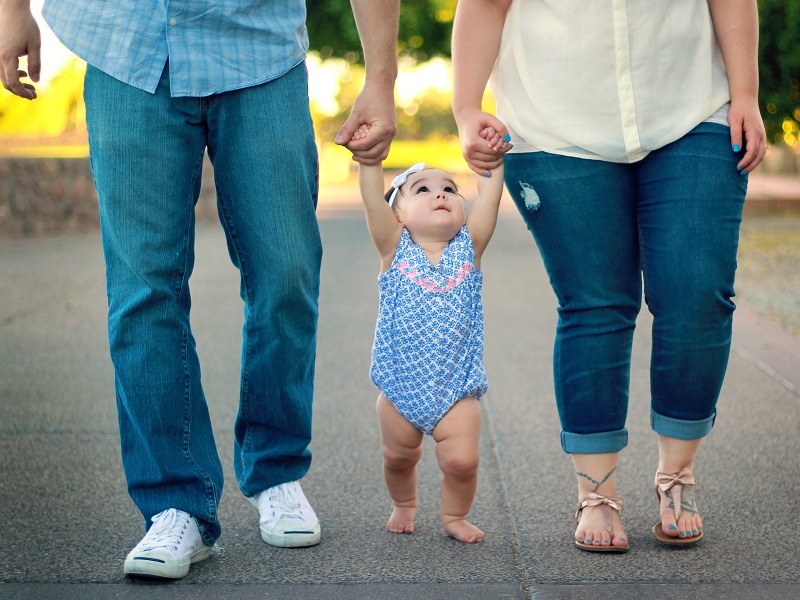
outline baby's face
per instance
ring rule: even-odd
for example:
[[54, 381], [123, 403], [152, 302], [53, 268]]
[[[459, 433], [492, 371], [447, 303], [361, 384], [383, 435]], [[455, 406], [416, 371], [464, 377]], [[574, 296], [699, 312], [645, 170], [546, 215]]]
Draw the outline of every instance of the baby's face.
[[432, 228], [448, 232], [452, 231], [452, 237], [456, 235], [465, 221], [465, 212], [463, 199], [458, 195], [457, 186], [450, 175], [439, 170], [427, 169], [409, 176], [406, 182], [400, 189], [395, 204], [397, 214], [404, 226], [412, 233], [425, 231]]

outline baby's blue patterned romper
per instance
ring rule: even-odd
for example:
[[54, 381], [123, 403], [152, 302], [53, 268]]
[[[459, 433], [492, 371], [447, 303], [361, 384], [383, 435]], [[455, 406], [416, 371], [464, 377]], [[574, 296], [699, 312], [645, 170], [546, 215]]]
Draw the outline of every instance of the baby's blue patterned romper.
[[438, 266], [431, 265], [423, 250], [412, 240], [407, 230], [403, 230], [391, 268], [378, 276], [380, 303], [370, 374], [372, 381], [395, 406], [401, 414], [422, 432], [429, 434], [456, 401], [467, 396], [481, 397], [487, 391], [487, 380], [483, 363], [484, 322], [481, 297], [483, 273], [474, 266], [474, 249], [467, 227], [463, 227], [445, 248]]

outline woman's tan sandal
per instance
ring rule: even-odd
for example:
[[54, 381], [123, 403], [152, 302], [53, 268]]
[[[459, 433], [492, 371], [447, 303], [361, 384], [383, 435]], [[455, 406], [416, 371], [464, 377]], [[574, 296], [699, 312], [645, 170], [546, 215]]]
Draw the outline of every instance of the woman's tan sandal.
[[[689, 468], [684, 468], [679, 472], [673, 475], [657, 471], [654, 488], [660, 503], [660, 510], [669, 509], [674, 510], [676, 523], [683, 511], [693, 514], [697, 514], [694, 496], [695, 479]], [[687, 545], [697, 543], [703, 536], [702, 529], [689, 537], [670, 536], [664, 533], [661, 518], [652, 529], [653, 534], [659, 542], [672, 545]]]
[[575, 545], [582, 550], [594, 552], [610, 552], [623, 553], [629, 551], [629, 546], [617, 546], [613, 545], [613, 535], [612, 510], [619, 512], [623, 511], [623, 502], [621, 498], [617, 497], [608, 497], [592, 492], [577, 505], [577, 511], [575, 517], [576, 523], [580, 521], [580, 518], [584, 509], [590, 507], [599, 507], [604, 519], [605, 529], [609, 532], [610, 542], [609, 546], [595, 545], [575, 540]]

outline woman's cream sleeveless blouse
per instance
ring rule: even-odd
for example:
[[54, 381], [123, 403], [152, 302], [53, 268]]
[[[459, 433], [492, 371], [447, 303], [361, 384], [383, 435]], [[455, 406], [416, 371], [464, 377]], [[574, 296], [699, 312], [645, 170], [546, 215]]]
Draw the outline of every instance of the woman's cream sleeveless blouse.
[[727, 76], [714, 33], [709, 8], [705, 0], [512, 0], [506, 19], [498, 58], [490, 81], [497, 102], [499, 118], [510, 128], [515, 152], [537, 151], [616, 162], [636, 162], [652, 151], [674, 141], [706, 119], [725, 123], [723, 109], [730, 99]]

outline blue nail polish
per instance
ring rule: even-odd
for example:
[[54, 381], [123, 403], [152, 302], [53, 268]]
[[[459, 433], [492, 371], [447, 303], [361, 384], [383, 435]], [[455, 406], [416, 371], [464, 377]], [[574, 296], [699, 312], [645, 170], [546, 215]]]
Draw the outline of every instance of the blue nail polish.
[[737, 166], [737, 171], [741, 171], [744, 167], [742, 166]]
[[739, 144], [735, 144], [733, 147], [733, 151], [735, 152], [739, 152], [740, 150], [740, 146]]
[[686, 537], [686, 533], [687, 532], [683, 531], [679, 533], [680, 537]]
[[676, 526], [672, 525], [671, 525], [667, 528], [670, 530], [676, 530], [677, 528]]
[[510, 144], [509, 146], [509, 150], [513, 148], [514, 147], [513, 144]]
[[699, 533], [697, 529], [695, 529], [694, 531], [693, 529], [693, 534], [696, 535]]
[[511, 137], [510, 134], [506, 134], [503, 139], [507, 142], [509, 142], [511, 141]]
[[618, 538], [618, 540], [623, 542], [627, 540], [624, 538]]
[[578, 540], [579, 542], [583, 542], [584, 537], [583, 539], [583, 537], [579, 537]]
[[489, 173], [485, 173], [484, 176], [488, 178], [489, 176], [490, 178], [490, 174]]

